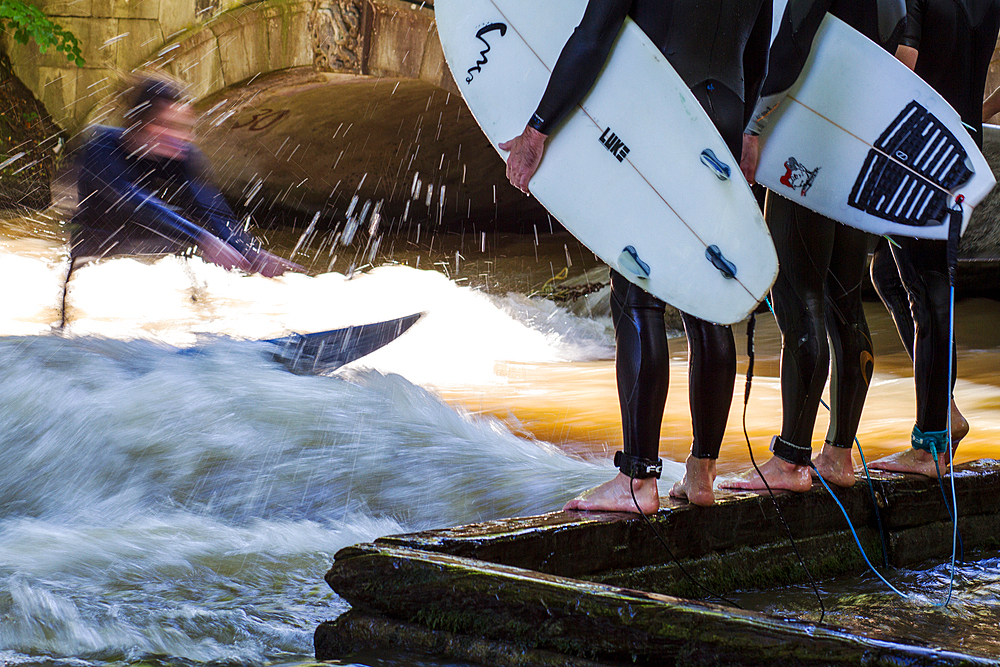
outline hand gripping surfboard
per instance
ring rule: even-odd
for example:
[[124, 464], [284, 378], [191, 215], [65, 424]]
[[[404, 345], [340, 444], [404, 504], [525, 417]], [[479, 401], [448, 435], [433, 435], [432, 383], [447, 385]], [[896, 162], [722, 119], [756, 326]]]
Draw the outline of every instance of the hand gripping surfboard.
[[[543, 160], [529, 187], [541, 204], [587, 247], [631, 281], [675, 307], [708, 321], [725, 324], [741, 321], [765, 297], [777, 273], [777, 261], [767, 228], [738, 164], [704, 110], [661, 53], [632, 21], [628, 19], [594, 88], [550, 137]], [[587, 0], [438, 0], [435, 4], [438, 31], [447, 62], [470, 110], [494, 146], [519, 135], [539, 102], [559, 53], [584, 13]]]

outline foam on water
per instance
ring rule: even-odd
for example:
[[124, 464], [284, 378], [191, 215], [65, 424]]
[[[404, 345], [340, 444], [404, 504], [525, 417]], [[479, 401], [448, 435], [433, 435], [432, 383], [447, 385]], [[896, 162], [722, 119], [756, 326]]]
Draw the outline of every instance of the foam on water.
[[[9, 335], [46, 332], [54, 317], [62, 266], [56, 261], [0, 255], [0, 269], [38, 275], [0, 328], [0, 432], [0, 562], [0, 659], [13, 663], [102, 664], [161, 656], [198, 662], [260, 663], [309, 654], [315, 625], [346, 608], [321, 580], [338, 548], [380, 535], [553, 510], [581, 490], [608, 478], [611, 467], [570, 457], [547, 443], [516, 436], [502, 422], [457, 411], [421, 385], [499, 382], [497, 363], [537, 362], [608, 355], [606, 324], [576, 318], [550, 305], [513, 296], [498, 299], [455, 285], [438, 274], [391, 266], [351, 280], [337, 275], [267, 279], [230, 274], [197, 261], [163, 259], [151, 266], [130, 260], [115, 260], [82, 269], [71, 283], [71, 324], [67, 335]], [[369, 359], [332, 377], [296, 377], [268, 359], [257, 338], [379, 320], [417, 311], [428, 314], [411, 332]]]
[[[614, 353], [608, 322], [576, 317], [547, 301], [513, 295], [497, 298], [453, 283], [440, 273], [399, 266], [382, 267], [350, 279], [334, 272], [313, 277], [293, 273], [274, 280], [231, 272], [195, 259], [167, 257], [150, 264], [130, 259], [113, 259], [76, 270], [68, 294], [69, 332], [76, 335], [98, 335], [119, 338], [150, 337], [177, 345], [192, 345], [199, 333], [223, 334], [241, 338], [268, 338], [288, 333], [326, 330], [423, 312], [427, 315], [411, 332], [389, 347], [365, 359], [363, 365], [399, 373], [420, 384], [442, 386], [497, 382], [496, 365], [503, 362], [540, 362], [606, 358]], [[15, 316], [0, 322], [0, 332], [7, 334], [43, 333], [59, 320], [59, 302], [62, 268], [54, 268], [49, 260], [0, 256], [0, 271], [33, 272], [46, 279], [31, 281]]]

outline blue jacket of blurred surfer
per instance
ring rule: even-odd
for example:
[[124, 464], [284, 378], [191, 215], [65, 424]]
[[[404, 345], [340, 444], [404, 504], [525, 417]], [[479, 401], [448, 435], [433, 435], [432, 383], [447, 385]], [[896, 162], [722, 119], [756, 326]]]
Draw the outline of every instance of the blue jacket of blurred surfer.
[[[79, 204], [73, 222], [71, 252], [74, 257], [179, 253], [196, 244], [198, 237], [209, 232], [245, 255], [254, 251], [255, 239], [242, 229], [221, 193], [212, 185], [208, 177], [208, 162], [191, 142], [193, 117], [181, 102], [180, 93], [166, 82], [144, 82], [125, 117], [133, 123], [126, 129], [102, 126], [94, 126], [83, 150], [78, 179]], [[149, 86], [168, 86], [150, 90]]]

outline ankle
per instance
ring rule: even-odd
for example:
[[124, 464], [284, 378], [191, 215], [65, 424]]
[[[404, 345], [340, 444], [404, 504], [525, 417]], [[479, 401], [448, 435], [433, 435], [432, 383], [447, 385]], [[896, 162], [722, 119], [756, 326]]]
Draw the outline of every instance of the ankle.
[[699, 458], [689, 455], [686, 460], [686, 470], [691, 473], [710, 474], [714, 476], [716, 471], [717, 460], [712, 458]]
[[631, 486], [632, 490], [637, 494], [650, 491], [657, 492], [657, 480], [655, 477], [641, 478], [633, 478], [619, 471], [618, 476], [618, 481], [626, 487]]
[[772, 459], [779, 471], [790, 474], [801, 472], [808, 469], [809, 466], [793, 463], [785, 460], [775, 455]]
[[849, 463], [853, 464], [853, 450], [835, 445], [827, 441], [822, 448], [815, 460], [822, 460], [834, 463]]

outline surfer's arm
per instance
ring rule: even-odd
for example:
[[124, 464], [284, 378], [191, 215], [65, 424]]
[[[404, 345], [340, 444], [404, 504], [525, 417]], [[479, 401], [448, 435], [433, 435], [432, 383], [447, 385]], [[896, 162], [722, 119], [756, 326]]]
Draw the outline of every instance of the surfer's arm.
[[[748, 37], [743, 56], [744, 82], [744, 128], [751, 119], [767, 73], [772, 19], [772, 2], [764, 2]], [[757, 135], [744, 133], [739, 167], [749, 184], [754, 185], [756, 169], [759, 159], [759, 141]]]
[[193, 208], [190, 212], [191, 217], [197, 220], [210, 232], [246, 255], [257, 249], [260, 245], [255, 238], [243, 229], [221, 192], [213, 186], [209, 178], [208, 162], [197, 148], [193, 146], [188, 149], [188, 155], [184, 161], [184, 171], [186, 183], [194, 202]]
[[916, 70], [916, 63], [919, 53], [922, 34], [922, 27], [924, 8], [924, 0], [908, 0], [906, 20], [901, 39], [895, 53], [896, 58], [912, 70]]
[[590, 0], [581, 21], [563, 48], [554, 67], [544, 94], [529, 125], [547, 136], [585, 96], [593, 86], [624, 23], [631, 2], [627, 0]]
[[191, 147], [185, 166], [189, 187], [195, 203], [195, 209], [191, 214], [214, 236], [232, 247], [248, 261], [248, 271], [258, 272], [268, 277], [280, 275], [286, 270], [305, 271], [300, 265], [283, 259], [263, 249], [259, 240], [245, 230], [239, 222], [221, 192], [213, 186], [208, 176], [209, 169], [207, 161], [197, 148]]
[[249, 263], [238, 251], [199, 226], [175, 212], [151, 191], [138, 184], [125, 158], [125, 148], [111, 131], [100, 132], [88, 145], [85, 151], [80, 178], [86, 192], [85, 197], [94, 200], [84, 204], [90, 206], [106, 206], [106, 210], [95, 210], [93, 215], [121, 219], [124, 224], [133, 224], [146, 229], [174, 243], [197, 245], [208, 260], [228, 268], [249, 268]]
[[629, 0], [590, 0], [581, 22], [564, 46], [551, 75], [545, 92], [536, 110], [520, 136], [498, 145], [500, 149], [511, 152], [507, 160], [507, 176], [511, 183], [524, 193], [529, 194], [528, 184], [541, 162], [545, 141], [550, 133], [585, 96], [593, 86], [624, 23], [630, 4]]
[[748, 36], [743, 53], [744, 91], [744, 114], [743, 123], [745, 127], [750, 120], [764, 84], [768, 69], [768, 60], [770, 44], [770, 35], [772, 27], [772, 2], [766, 1], [761, 4], [757, 18]]
[[761, 90], [761, 95], [752, 114], [746, 131], [756, 136], [766, 127], [768, 115], [781, 103], [801, 72], [809, 55], [814, 37], [833, 0], [789, 0], [788, 5], [781, 19], [777, 33], [771, 46], [767, 74]]

